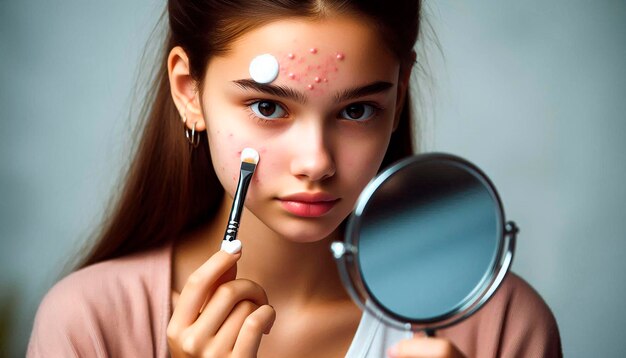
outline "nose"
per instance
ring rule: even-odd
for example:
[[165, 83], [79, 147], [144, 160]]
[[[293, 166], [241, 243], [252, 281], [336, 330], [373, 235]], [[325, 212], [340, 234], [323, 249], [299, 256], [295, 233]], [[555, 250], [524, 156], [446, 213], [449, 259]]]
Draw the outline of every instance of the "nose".
[[335, 174], [336, 168], [329, 142], [330, 142], [329, 136], [325, 135], [323, 125], [318, 124], [313, 126], [303, 126], [296, 137], [291, 164], [291, 171], [294, 176], [311, 181], [321, 181], [331, 177]]

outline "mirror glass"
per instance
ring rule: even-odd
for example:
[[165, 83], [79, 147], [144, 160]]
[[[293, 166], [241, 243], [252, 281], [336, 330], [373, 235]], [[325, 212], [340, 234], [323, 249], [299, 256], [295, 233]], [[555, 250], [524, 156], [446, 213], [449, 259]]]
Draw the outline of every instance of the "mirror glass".
[[[362, 306], [373, 307], [377, 314], [381, 314], [396, 322], [438, 327], [437, 323], [462, 319], [486, 300], [502, 278], [503, 254], [510, 254], [504, 271], [509, 270], [511, 250], [503, 250], [506, 228], [500, 199], [493, 185], [482, 171], [466, 160], [449, 154], [433, 153], [409, 158], [394, 165], [377, 176], [364, 190], [349, 221], [345, 243], [334, 244], [333, 249], [343, 271], [342, 278]], [[344, 254], [339, 256], [338, 247]]]

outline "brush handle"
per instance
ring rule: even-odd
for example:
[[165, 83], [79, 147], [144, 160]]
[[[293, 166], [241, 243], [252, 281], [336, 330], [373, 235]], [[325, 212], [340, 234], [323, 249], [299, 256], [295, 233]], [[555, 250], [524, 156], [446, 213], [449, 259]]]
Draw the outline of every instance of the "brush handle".
[[229, 220], [223, 240], [232, 241], [236, 239], [240, 221], [241, 215], [243, 211], [244, 203], [245, 199], [252, 176], [253, 176], [256, 165], [244, 162], [241, 166], [241, 170], [239, 180], [233, 201], [229, 218]]
[[229, 221], [224, 239], [226, 241], [233, 241], [236, 239], [238, 230], [239, 228], [239, 223], [236, 221]]

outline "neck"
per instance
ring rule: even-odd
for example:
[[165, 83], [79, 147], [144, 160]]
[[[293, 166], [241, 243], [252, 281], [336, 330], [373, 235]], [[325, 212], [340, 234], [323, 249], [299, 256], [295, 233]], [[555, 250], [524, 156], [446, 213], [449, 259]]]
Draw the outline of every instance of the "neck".
[[[237, 265], [237, 277], [252, 280], [264, 288], [272, 305], [304, 305], [322, 301], [347, 299], [347, 295], [340, 281], [335, 263], [330, 250], [330, 243], [341, 236], [336, 232], [327, 237], [313, 243], [297, 243], [284, 239], [269, 228], [245, 208], [242, 218], [242, 223], [237, 238], [242, 241], [242, 256]], [[207, 226], [195, 233], [181, 246], [179, 262], [186, 261], [192, 267], [198, 267], [219, 249], [228, 218], [232, 199], [226, 195], [217, 214]], [[185, 281], [190, 271], [183, 277], [179, 277], [179, 281]], [[179, 282], [176, 286], [182, 288]]]
[[286, 300], [303, 303], [319, 299], [328, 300], [344, 298], [345, 292], [339, 278], [336, 266], [330, 250], [330, 243], [339, 236], [335, 233], [319, 241], [308, 243], [296, 243], [282, 238], [265, 226], [255, 217], [250, 213], [246, 213], [247, 227], [240, 233], [244, 248], [244, 253], [238, 267], [239, 277], [251, 279], [266, 289], [271, 302]]

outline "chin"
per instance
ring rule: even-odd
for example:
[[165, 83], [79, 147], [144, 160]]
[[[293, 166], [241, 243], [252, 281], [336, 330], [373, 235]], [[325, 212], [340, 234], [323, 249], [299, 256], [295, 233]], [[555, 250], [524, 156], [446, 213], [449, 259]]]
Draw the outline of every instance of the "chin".
[[304, 244], [309, 243], [313, 243], [321, 241], [328, 237], [332, 232], [330, 233], [319, 234], [315, 233], [305, 233], [298, 235], [289, 234], [287, 235], [281, 235], [282, 238], [291, 242]]
[[286, 240], [296, 243], [309, 243], [318, 242], [323, 240], [337, 231], [341, 224], [342, 221], [332, 222], [316, 219], [313, 220], [309, 219], [305, 220], [299, 219], [293, 219], [289, 220], [282, 220], [279, 222], [272, 223], [268, 226], [283, 238]]

